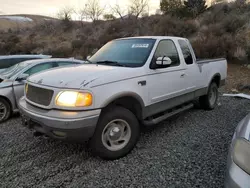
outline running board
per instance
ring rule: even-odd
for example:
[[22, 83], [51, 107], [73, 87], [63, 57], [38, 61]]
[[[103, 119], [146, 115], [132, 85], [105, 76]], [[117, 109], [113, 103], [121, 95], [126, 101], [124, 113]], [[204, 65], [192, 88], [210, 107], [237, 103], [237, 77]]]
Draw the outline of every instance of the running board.
[[187, 104], [189, 105], [182, 106], [179, 108], [171, 112], [167, 112], [163, 114], [164, 115], [158, 117], [154, 119], [148, 120], [144, 120], [144, 122], [143, 122], [145, 126], [150, 126], [155, 125], [169, 118], [170, 117], [171, 117], [182, 112], [190, 109], [194, 107], [194, 104]]

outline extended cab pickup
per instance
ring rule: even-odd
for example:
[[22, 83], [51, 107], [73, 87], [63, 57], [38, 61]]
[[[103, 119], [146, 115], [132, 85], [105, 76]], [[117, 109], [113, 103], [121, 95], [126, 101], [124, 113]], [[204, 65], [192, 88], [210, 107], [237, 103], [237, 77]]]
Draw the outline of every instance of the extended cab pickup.
[[193, 50], [188, 40], [183, 38], [169, 37], [146, 37], [124, 38], [111, 41], [104, 46], [81, 66], [48, 71], [29, 77], [26, 86], [25, 96], [19, 101], [19, 105], [24, 125], [31, 129], [56, 139], [69, 140], [80, 142], [88, 140], [93, 152], [104, 159], [116, 159], [124, 156], [132, 150], [137, 142], [140, 134], [140, 125], [152, 126], [178, 113], [193, 107], [192, 101], [199, 98], [202, 108], [210, 110], [216, 107], [218, 96], [218, 88], [225, 84], [227, 73], [227, 63], [225, 59], [197, 60]]

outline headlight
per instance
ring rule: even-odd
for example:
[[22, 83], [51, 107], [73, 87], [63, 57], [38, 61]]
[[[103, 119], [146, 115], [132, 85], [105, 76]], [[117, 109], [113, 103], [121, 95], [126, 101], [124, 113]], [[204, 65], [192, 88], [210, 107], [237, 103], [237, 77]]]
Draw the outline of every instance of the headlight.
[[84, 93], [72, 91], [63, 91], [58, 94], [56, 98], [56, 105], [64, 107], [82, 107], [91, 106], [92, 104], [92, 95], [89, 93]]
[[233, 160], [235, 163], [236, 164], [246, 172], [249, 174], [250, 174], [250, 142], [245, 139], [241, 138], [242, 139], [237, 139], [235, 142], [233, 152]]
[[28, 84], [25, 84], [25, 94], [27, 94], [28, 90]]

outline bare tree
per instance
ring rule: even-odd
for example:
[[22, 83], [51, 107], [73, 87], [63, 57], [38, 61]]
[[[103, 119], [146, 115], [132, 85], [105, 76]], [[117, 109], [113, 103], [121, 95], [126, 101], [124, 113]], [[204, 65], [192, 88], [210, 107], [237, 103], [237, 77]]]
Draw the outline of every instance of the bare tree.
[[75, 12], [75, 14], [77, 14], [79, 19], [81, 23], [81, 27], [83, 27], [84, 26], [83, 21], [87, 21], [88, 19], [88, 15], [86, 15], [86, 10], [87, 4], [85, 4], [85, 6], [81, 9], [80, 10]]
[[144, 13], [148, 11], [149, 11], [149, 0], [130, 0], [129, 8], [129, 12], [137, 18]]
[[70, 7], [66, 7], [64, 8], [58, 12], [58, 16], [57, 14], [58, 18], [63, 22], [61, 22], [63, 26], [63, 30], [66, 31], [71, 29], [73, 25], [73, 22], [71, 22], [72, 18], [72, 14], [74, 13], [74, 9]]
[[72, 18], [72, 13], [74, 12], [73, 8], [69, 7], [66, 7], [62, 9], [58, 12], [57, 17], [62, 20], [66, 21], [70, 21]]
[[81, 14], [82, 12], [82, 16], [86, 17], [87, 19], [91, 19], [92, 21], [99, 20], [100, 17], [103, 13], [105, 8], [103, 7], [101, 7], [100, 2], [99, 0], [89, 0], [85, 6], [83, 10], [82, 8]]
[[124, 19], [125, 13], [126, 15], [126, 10], [121, 7], [117, 2], [114, 6], [111, 6], [111, 10], [114, 15], [121, 18], [122, 19]]

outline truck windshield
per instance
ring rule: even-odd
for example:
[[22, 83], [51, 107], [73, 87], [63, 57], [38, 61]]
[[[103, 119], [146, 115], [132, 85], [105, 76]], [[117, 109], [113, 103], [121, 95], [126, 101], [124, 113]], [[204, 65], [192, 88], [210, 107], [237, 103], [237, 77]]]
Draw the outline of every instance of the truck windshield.
[[125, 39], [115, 40], [110, 42], [105, 45], [90, 58], [89, 61], [98, 64], [103, 64], [111, 66], [116, 66], [135, 67], [139, 67], [143, 66], [146, 62], [154, 45], [156, 40], [154, 39], [140, 39], [136, 38], [134, 39]]
[[6, 69], [0, 73], [0, 76], [4, 78], [9, 79], [17, 73], [23, 69], [30, 64], [28, 60], [27, 62], [24, 62], [16, 64]]

